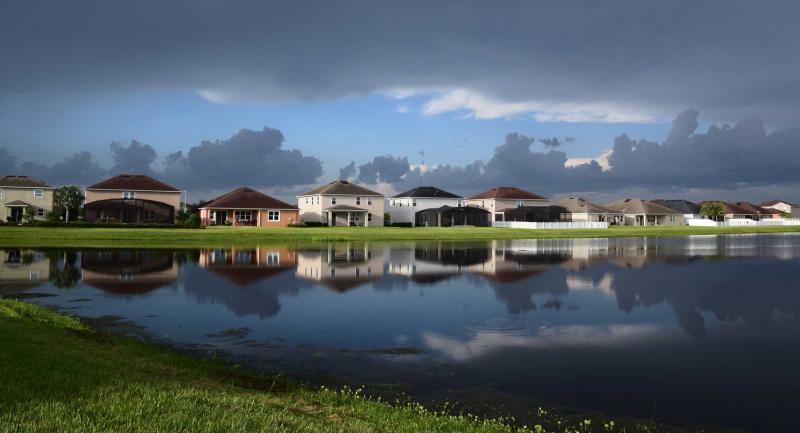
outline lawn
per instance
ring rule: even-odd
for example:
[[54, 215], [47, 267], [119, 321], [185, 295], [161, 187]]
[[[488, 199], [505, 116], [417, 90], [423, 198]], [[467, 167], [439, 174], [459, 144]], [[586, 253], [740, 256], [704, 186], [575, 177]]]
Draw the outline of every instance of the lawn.
[[33, 227], [0, 226], [0, 246], [13, 247], [192, 247], [246, 245], [250, 246], [281, 243], [305, 243], [339, 241], [441, 240], [468, 241], [474, 240], [560, 238], [671, 236], [747, 233], [781, 233], [800, 232], [800, 226], [710, 228], [677, 226], [673, 227], [614, 227], [606, 229], [539, 230], [492, 228], [428, 228], [354, 227], [283, 228], [221, 227], [202, 229], [93, 228]]
[[[356, 391], [305, 388], [280, 378], [213, 361], [194, 358], [144, 344], [130, 338], [108, 335], [93, 330], [78, 320], [41, 307], [8, 299], [0, 300], [0, 432], [59, 432], [63, 433], [116, 432], [288, 432], [503, 432], [526, 431], [520, 425], [513, 427], [498, 420], [486, 420], [466, 415], [431, 412], [416, 404], [388, 404], [364, 397]], [[584, 416], [565, 418], [539, 411], [541, 421], [529, 427], [536, 432], [645, 432], [656, 433], [676, 430], [662, 426], [630, 420], [616, 423], [596, 417], [584, 422]]]

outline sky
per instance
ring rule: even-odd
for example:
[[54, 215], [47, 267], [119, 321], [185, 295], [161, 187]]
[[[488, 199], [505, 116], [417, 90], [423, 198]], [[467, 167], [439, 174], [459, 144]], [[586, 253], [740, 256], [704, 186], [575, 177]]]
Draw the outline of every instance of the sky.
[[513, 185], [556, 198], [575, 194], [606, 202], [620, 197], [712, 199], [760, 201], [775, 198], [800, 201], [800, 29], [795, 22], [800, 5], [792, 1], [554, 2], [532, 1], [401, 1], [300, 2], [147, 0], [138, 2], [80, 1], [72, 2], [0, 1], [0, 174], [27, 174], [55, 184], [88, 184], [120, 172], [148, 173], [189, 192], [190, 200], [206, 199], [244, 184], [285, 199], [321, 183], [344, 177], [390, 194], [426, 183], [468, 196], [497, 185]]

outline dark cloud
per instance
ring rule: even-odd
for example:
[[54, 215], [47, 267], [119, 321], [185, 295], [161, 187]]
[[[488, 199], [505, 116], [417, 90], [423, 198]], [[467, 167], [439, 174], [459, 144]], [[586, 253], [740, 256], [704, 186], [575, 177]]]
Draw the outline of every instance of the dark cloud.
[[356, 161], [352, 161], [347, 165], [340, 169], [339, 179], [345, 180], [353, 178], [357, 174]]
[[153, 174], [151, 165], [156, 161], [157, 153], [153, 147], [147, 144], [143, 144], [135, 140], [127, 144], [116, 142], [110, 144], [111, 155], [114, 163], [110, 171], [114, 173], [124, 173]]
[[358, 180], [365, 183], [371, 184], [375, 184], [379, 182], [386, 183], [395, 183], [400, 181], [402, 176], [408, 172], [410, 167], [407, 157], [395, 157], [388, 155], [374, 157], [372, 161], [359, 166], [358, 171]]
[[549, 138], [539, 139], [539, 141], [547, 147], [557, 148], [563, 144], [563, 142], [556, 137], [551, 137], [553, 138]]
[[17, 159], [8, 149], [4, 147], [0, 147], [0, 173], [12, 173], [16, 168], [17, 163]]
[[796, 26], [800, 3], [790, 0], [730, 0], [722, 7], [716, 2], [663, 2], [645, 5], [635, 0], [609, 2], [459, 2], [387, 1], [365, 2], [165, 2], [161, 1], [113, 2], [102, 1], [48, 2], [34, 0], [4, 4], [0, 17], [0, 55], [12, 68], [0, 68], [0, 93], [166, 89], [196, 91], [216, 100], [316, 100], [358, 95], [391, 88], [464, 88], [508, 102], [533, 101], [556, 107], [571, 104], [598, 111], [612, 111], [617, 107], [667, 114], [687, 105], [698, 107], [715, 120], [757, 113], [770, 122], [796, 123], [800, 114], [800, 26]]

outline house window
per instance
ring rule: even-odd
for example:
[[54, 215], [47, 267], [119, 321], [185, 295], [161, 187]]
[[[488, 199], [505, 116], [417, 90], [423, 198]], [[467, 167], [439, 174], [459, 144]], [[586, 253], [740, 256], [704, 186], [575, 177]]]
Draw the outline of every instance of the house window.
[[518, 209], [519, 207], [523, 207], [523, 201], [521, 200], [517, 200], [517, 205]]
[[357, 196], [356, 199], [356, 205], [360, 205], [361, 203], [361, 197]]
[[305, 203], [308, 204], [309, 204], [309, 199], [307, 196], [305, 199]]
[[210, 214], [210, 219], [212, 222], [216, 222], [216, 211], [212, 211]]
[[155, 220], [155, 211], [150, 209], [145, 209], [143, 212], [143, 216], [144, 222], [151, 222]]
[[44, 193], [43, 189], [35, 189], [34, 188], [33, 193], [34, 198], [43, 198], [44, 194]]
[[370, 222], [372, 221], [372, 214], [370, 213], [368, 213], [367, 217], [367, 221]]
[[485, 207], [485, 202], [483, 201], [481, 201], [481, 206], [480, 206], [481, 208]]
[[45, 216], [45, 212], [44, 209], [40, 208], [38, 208], [37, 211], [37, 216], [39, 217], [43, 217]]
[[413, 198], [412, 201], [412, 206], [416, 207], [417, 206], [417, 202], [416, 198]]
[[670, 221], [674, 223], [676, 221], [676, 217], [674, 215], [670, 217]]
[[463, 205], [463, 201], [462, 200], [458, 200], [457, 202], [457, 206], [460, 207], [464, 206]]
[[656, 216], [654, 215], [648, 215], [647, 218], [648, 225], [655, 225], [656, 223]]
[[136, 197], [136, 193], [132, 191], [126, 191], [124, 192], [123, 193], [123, 199], [135, 199]]
[[331, 204], [334, 205], [336, 204], [337, 200], [338, 199], [334, 196], [332, 197], [331, 198]]
[[235, 211], [234, 216], [235, 214], [235, 220], [238, 222], [248, 222], [252, 220], [252, 212], [250, 211]]
[[4, 190], [0, 189], [0, 199], [4, 198], [3, 197], [3, 191]]
[[268, 266], [278, 266], [280, 263], [280, 254], [277, 252], [268, 252], [266, 261]]
[[280, 221], [280, 211], [276, 211], [268, 211], [268, 221]]
[[368, 205], [372, 205], [372, 198], [370, 197], [367, 198], [367, 203]]
[[32, 281], [38, 281], [39, 279], [39, 273], [35, 271], [31, 271], [29, 274], [29, 280]]

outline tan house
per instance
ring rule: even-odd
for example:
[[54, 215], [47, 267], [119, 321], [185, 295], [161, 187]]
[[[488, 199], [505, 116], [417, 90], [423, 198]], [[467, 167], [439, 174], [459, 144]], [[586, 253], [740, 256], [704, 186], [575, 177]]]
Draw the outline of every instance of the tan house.
[[604, 206], [614, 212], [624, 215], [624, 225], [641, 226], [666, 226], [685, 225], [684, 215], [680, 212], [658, 204], [645, 200], [634, 198], [632, 199], [622, 199], [608, 204]]
[[297, 207], [274, 198], [248, 187], [240, 187], [215, 199], [200, 208], [201, 224], [205, 226], [212, 225], [252, 226], [265, 227], [285, 227], [291, 224], [297, 223], [299, 213]]
[[533, 193], [514, 187], [508, 187], [502, 186], [493, 188], [468, 198], [463, 202], [467, 206], [473, 206], [488, 210], [491, 214], [491, 221], [504, 221], [504, 211], [510, 209], [525, 207], [540, 207], [549, 205], [549, 199], [540, 195]]
[[296, 277], [315, 281], [334, 291], [342, 293], [348, 291], [364, 284], [381, 278], [384, 274], [384, 250], [380, 248], [372, 248], [369, 244], [333, 243], [318, 249], [299, 250], [297, 264]]
[[800, 218], [800, 205], [785, 200], [775, 199], [760, 203], [761, 207], [773, 209], [777, 210], [786, 214], [791, 214], [795, 218]]
[[623, 214], [612, 210], [606, 207], [589, 201], [580, 197], [572, 197], [561, 200], [553, 205], [564, 208], [570, 216], [570, 221], [587, 222], [608, 222], [609, 224], [616, 225], [623, 223]]
[[98, 222], [144, 224], [173, 224], [177, 212], [181, 203], [181, 193], [178, 189], [164, 183], [146, 175], [130, 174], [124, 174], [115, 176], [85, 188], [85, 221], [90, 222]]
[[338, 180], [325, 185], [321, 186], [298, 196], [299, 214], [301, 223], [319, 223], [330, 226], [384, 226], [384, 195], [344, 180]]
[[28, 209], [32, 212], [33, 218], [37, 220], [44, 220], [53, 209], [53, 193], [55, 188], [51, 187], [45, 182], [33, 179], [27, 176], [17, 176], [9, 175], [0, 177], [0, 221], [7, 222], [20, 222]]

